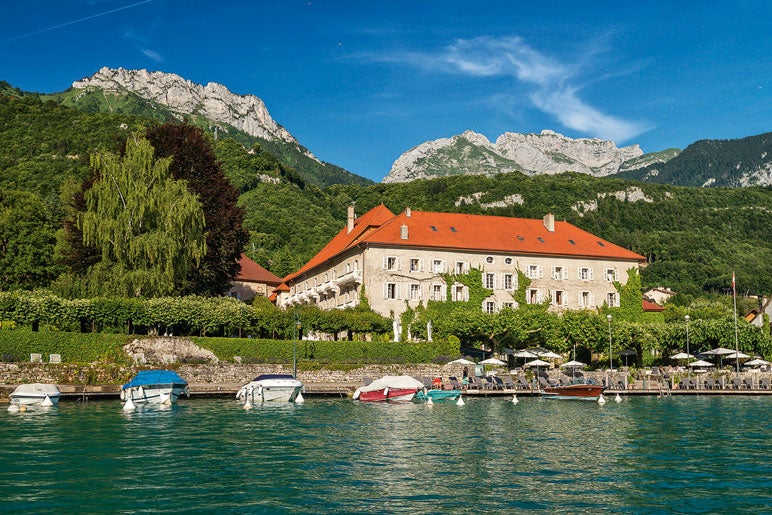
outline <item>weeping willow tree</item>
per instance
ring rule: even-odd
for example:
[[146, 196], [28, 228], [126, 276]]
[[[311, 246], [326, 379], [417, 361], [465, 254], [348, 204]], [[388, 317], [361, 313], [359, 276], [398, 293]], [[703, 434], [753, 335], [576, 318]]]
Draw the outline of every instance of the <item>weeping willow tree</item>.
[[78, 214], [78, 226], [82, 232], [84, 245], [95, 248], [101, 255], [101, 260], [89, 268], [86, 278], [89, 290], [111, 295], [152, 297], [172, 294], [183, 281], [192, 266], [197, 265], [206, 252], [204, 214], [197, 196], [189, 192], [186, 181], [173, 179], [169, 173], [170, 158], [154, 160], [154, 147], [140, 135], [134, 134], [128, 138], [124, 157], [105, 152], [91, 155], [91, 167], [97, 177], [91, 188], [84, 193], [86, 210]]

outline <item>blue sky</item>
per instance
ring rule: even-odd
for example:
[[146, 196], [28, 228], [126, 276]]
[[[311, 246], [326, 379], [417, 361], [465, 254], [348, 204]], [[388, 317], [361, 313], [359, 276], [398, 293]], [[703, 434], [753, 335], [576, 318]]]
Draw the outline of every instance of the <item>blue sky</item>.
[[549, 129], [573, 137], [596, 137], [614, 140], [619, 146], [637, 143], [647, 152], [685, 146], [697, 140], [738, 138], [772, 131], [772, 38], [769, 33], [772, 5], [768, 0], [737, 1], [551, 2], [420, 0], [367, 1], [279, 0], [275, 1], [129, 0], [30, 0], [5, 3], [0, 21], [0, 78], [26, 91], [57, 92], [104, 66], [176, 73], [196, 83], [219, 82], [237, 94], [253, 94], [264, 100], [271, 115], [319, 158], [379, 182], [398, 156], [420, 143], [473, 130], [493, 139], [505, 132], [529, 133]]

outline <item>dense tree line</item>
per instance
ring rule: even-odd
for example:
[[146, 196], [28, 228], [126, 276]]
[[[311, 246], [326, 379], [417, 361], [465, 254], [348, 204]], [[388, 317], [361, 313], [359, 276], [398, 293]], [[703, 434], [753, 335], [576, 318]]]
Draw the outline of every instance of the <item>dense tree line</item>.
[[[415, 209], [540, 218], [547, 212], [647, 257], [648, 266], [642, 270], [642, 287], [667, 286], [686, 295], [685, 304], [696, 296], [728, 292], [732, 269], [736, 272], [739, 293], [770, 294], [772, 283], [772, 188], [701, 189], [596, 178], [580, 174], [528, 177], [515, 172], [492, 177], [456, 176], [399, 184], [337, 185], [321, 188], [304, 180], [302, 173], [282, 163], [266, 146], [205, 134], [194, 148], [210, 147], [213, 153], [183, 164], [201, 163], [216, 176], [218, 167], [237, 192], [237, 204], [243, 212], [243, 228], [249, 239], [239, 236], [227, 253], [210, 257], [222, 265], [239, 244], [256, 261], [280, 277], [298, 269], [344, 226], [347, 206], [355, 202], [358, 215], [382, 203], [396, 213], [409, 206]], [[84, 209], [83, 189], [90, 187], [90, 156], [100, 152], [121, 153], [128, 135], [143, 122], [151, 135], [160, 122], [137, 116], [81, 112], [33, 96], [19, 97], [7, 90], [0, 98], [0, 183], [2, 215], [0, 219], [0, 289], [56, 286], [63, 295], [86, 295], [70, 284], [54, 281], [65, 272], [81, 273], [98, 259], [95, 253], [70, 241], [70, 247], [59, 245], [73, 229], [73, 214]], [[213, 294], [225, 287], [220, 272], [196, 278]], [[178, 129], [179, 142], [166, 144], [158, 137], [153, 144], [164, 148], [158, 156], [170, 156], [191, 129]], [[208, 224], [233, 219], [216, 214], [208, 218]], [[198, 194], [214, 191], [208, 183], [201, 183]], [[190, 284], [180, 287], [179, 293], [191, 292]]]

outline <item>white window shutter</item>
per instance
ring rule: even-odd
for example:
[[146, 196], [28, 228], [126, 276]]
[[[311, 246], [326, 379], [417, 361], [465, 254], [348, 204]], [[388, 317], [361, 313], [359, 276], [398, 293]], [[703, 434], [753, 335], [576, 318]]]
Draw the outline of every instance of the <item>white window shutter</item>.
[[589, 280], [593, 280], [594, 278], [594, 269], [592, 268], [588, 268], [588, 276]]

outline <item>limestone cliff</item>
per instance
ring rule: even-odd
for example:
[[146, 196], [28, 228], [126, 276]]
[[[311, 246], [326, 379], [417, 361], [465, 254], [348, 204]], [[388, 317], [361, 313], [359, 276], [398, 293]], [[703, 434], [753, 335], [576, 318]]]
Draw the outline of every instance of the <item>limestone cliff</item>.
[[475, 174], [487, 175], [518, 170], [529, 175], [542, 174], [554, 174], [570, 171], [590, 174], [596, 176], [604, 176], [616, 173], [626, 161], [640, 158], [644, 154], [638, 145], [619, 148], [611, 141], [585, 138], [573, 139], [545, 129], [539, 134], [522, 134], [508, 132], [499, 136], [494, 144], [483, 135], [468, 131], [456, 136], [424, 143], [408, 151], [397, 159], [383, 182], [401, 182], [444, 175]]
[[[254, 95], [236, 95], [220, 84], [211, 82], [204, 86], [198, 85], [175, 74], [143, 70], [128, 70], [123, 68], [113, 69], [104, 67], [90, 77], [84, 78], [71, 84], [74, 89], [98, 88], [106, 92], [130, 92], [146, 100], [163, 105], [176, 113], [201, 116], [210, 120], [232, 126], [250, 135], [272, 141], [281, 141], [300, 146], [296, 139], [285, 129], [272, 119], [263, 101]], [[312, 157], [309, 151], [305, 150], [306, 154]]]

